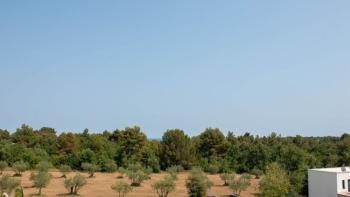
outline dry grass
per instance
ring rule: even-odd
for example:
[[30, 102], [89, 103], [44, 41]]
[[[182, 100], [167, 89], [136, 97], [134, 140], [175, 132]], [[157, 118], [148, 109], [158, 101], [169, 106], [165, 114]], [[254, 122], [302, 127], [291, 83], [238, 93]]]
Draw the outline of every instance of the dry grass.
[[[118, 179], [118, 173], [96, 173], [94, 178], [87, 178], [87, 185], [82, 188], [79, 192], [79, 196], [94, 197], [98, 197], [102, 196], [105, 197], [114, 196], [118, 195], [112, 190], [110, 186], [117, 181], [123, 180], [129, 183], [130, 181], [125, 177], [122, 179]], [[47, 197], [52, 196], [69, 196], [67, 191], [64, 187], [64, 178], [60, 178], [61, 174], [56, 171], [51, 171], [53, 178], [50, 183], [48, 187], [43, 189], [42, 195]], [[141, 187], [134, 187], [134, 190], [130, 193], [125, 196], [129, 197], [157, 197], [156, 193], [152, 190], [151, 185], [155, 181], [161, 179], [166, 173], [161, 173], [159, 174], [152, 174], [151, 179], [143, 182]], [[216, 197], [226, 196], [233, 193], [227, 186], [222, 186], [223, 182], [218, 175], [208, 175], [209, 179], [214, 182], [214, 186], [209, 190], [208, 195], [218, 196]], [[186, 179], [188, 175], [188, 172], [184, 172], [179, 174], [176, 183], [176, 191], [170, 194], [169, 197], [187, 197], [187, 191], [185, 185]], [[21, 183], [24, 189], [25, 196], [33, 196], [37, 193], [37, 189], [32, 187], [32, 182], [29, 180], [30, 172], [25, 172], [22, 177], [15, 177], [21, 179]], [[258, 191], [258, 180], [253, 179], [251, 185], [247, 191], [242, 192], [241, 197], [253, 197]], [[13, 174], [13, 171], [6, 171], [5, 173], [9, 174]], [[76, 173], [70, 173], [68, 176], [74, 175]], [[88, 177], [88, 174], [82, 173], [84, 176]]]

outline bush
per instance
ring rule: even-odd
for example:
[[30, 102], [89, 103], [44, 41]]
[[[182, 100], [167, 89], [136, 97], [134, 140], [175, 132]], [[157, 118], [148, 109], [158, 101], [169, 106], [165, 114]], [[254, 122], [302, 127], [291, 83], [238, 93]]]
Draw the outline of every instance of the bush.
[[186, 182], [186, 186], [188, 190], [189, 197], [203, 197], [205, 196], [207, 191], [213, 184], [208, 178], [206, 174], [199, 168], [196, 168], [192, 169], [190, 174]]
[[28, 166], [27, 164], [22, 161], [17, 161], [19, 162], [15, 162], [12, 166], [12, 167], [15, 171], [15, 176], [22, 176], [22, 173], [27, 170]]
[[66, 176], [70, 171], [71, 173], [71, 167], [68, 165], [61, 165], [59, 169], [60, 173], [61, 171], [62, 176], [60, 177], [65, 178], [66, 178]]
[[82, 163], [81, 167], [82, 167], [83, 170], [89, 173], [89, 178], [95, 177], [94, 176], [95, 172], [100, 170], [100, 167], [94, 164], [88, 163]]
[[127, 183], [125, 182], [120, 181], [116, 183], [111, 186], [111, 188], [117, 192], [119, 197], [124, 197], [125, 195], [126, 194], [132, 191], [133, 188]]
[[0, 161], [0, 176], [3, 172], [8, 166], [7, 162], [3, 161]]
[[36, 165], [36, 169], [40, 172], [47, 172], [53, 167], [52, 164], [46, 161], [42, 161], [40, 162]]
[[66, 188], [69, 192], [69, 194], [73, 194], [77, 195], [80, 188], [84, 186], [86, 183], [86, 178], [80, 174], [79, 173], [74, 176], [74, 177], [66, 179], [64, 182], [65, 189]]
[[263, 171], [259, 169], [255, 168], [253, 169], [252, 169], [250, 173], [255, 176], [256, 179], [258, 179], [263, 175]]
[[212, 164], [210, 164], [207, 169], [207, 173], [208, 172], [211, 174], [217, 174], [218, 173], [220, 169], [219, 170], [219, 166]]
[[33, 185], [34, 187], [39, 189], [38, 193], [40, 197], [41, 195], [42, 188], [48, 187], [47, 186], [50, 182], [53, 176], [46, 171], [40, 171], [37, 173], [32, 173], [30, 177], [30, 180], [33, 181], [34, 185]]
[[107, 172], [110, 172], [111, 173], [116, 171], [118, 167], [116, 163], [115, 164], [114, 160], [107, 160], [104, 164], [103, 166], [103, 170]]
[[175, 191], [175, 189], [176, 185], [172, 176], [167, 176], [162, 180], [160, 180], [151, 185], [154, 190], [155, 190], [159, 197], [167, 197], [169, 193]]
[[139, 170], [135, 171], [128, 171], [127, 174], [128, 177], [131, 181], [131, 185], [134, 186], [140, 186], [143, 181], [147, 179], [148, 179], [148, 175], [143, 171], [142, 170]]
[[11, 194], [14, 189], [21, 184], [20, 183], [18, 180], [17, 180], [13, 178], [9, 175], [3, 175], [0, 179], [0, 194], [3, 194], [5, 192], [9, 194]]
[[230, 181], [234, 179], [235, 175], [235, 174], [226, 173], [222, 173], [221, 175], [220, 173], [220, 177], [223, 182], [224, 180], [224, 186], [228, 186]]
[[119, 166], [118, 171], [120, 175], [119, 174], [117, 178], [121, 179], [122, 178], [125, 176], [123, 175], [127, 173], [127, 170], [125, 168], [121, 167], [120, 168]]
[[247, 189], [250, 185], [251, 175], [247, 174], [242, 174], [241, 177], [237, 178], [238, 179], [233, 178], [229, 183], [229, 188], [234, 191], [233, 192], [234, 194], [239, 196], [241, 192]]

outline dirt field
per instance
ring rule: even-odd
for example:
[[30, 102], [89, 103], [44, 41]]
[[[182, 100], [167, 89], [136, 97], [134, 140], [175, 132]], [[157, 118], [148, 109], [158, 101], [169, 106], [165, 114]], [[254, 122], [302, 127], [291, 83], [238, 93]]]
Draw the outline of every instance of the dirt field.
[[[117, 179], [119, 173], [96, 173], [94, 178], [88, 178], [87, 183], [79, 192], [79, 196], [94, 197], [102, 197], [117, 196], [116, 192], [111, 189], [111, 185], [117, 181], [122, 180], [128, 182], [130, 181], [125, 177], [122, 179]], [[53, 178], [50, 183], [48, 187], [42, 190], [42, 195], [47, 197], [52, 196], [68, 196], [67, 191], [64, 187], [64, 178], [58, 178], [62, 175], [58, 172], [52, 171]], [[152, 190], [151, 185], [154, 181], [161, 179], [166, 173], [161, 173], [159, 174], [152, 174], [151, 179], [143, 182], [141, 187], [134, 187], [133, 191], [125, 196], [129, 197], [157, 197], [156, 193]], [[222, 186], [223, 183], [218, 175], [208, 175], [208, 176], [212, 182], [213, 180], [214, 186], [209, 190], [208, 195], [213, 195], [219, 197], [228, 195], [232, 193], [230, 189], [226, 186]], [[169, 197], [187, 197], [187, 191], [185, 185], [186, 179], [188, 175], [188, 172], [184, 172], [179, 174], [176, 183], [176, 191], [170, 194]], [[21, 179], [21, 183], [24, 188], [25, 196], [33, 196], [37, 193], [37, 189], [32, 188], [32, 182], [29, 180], [30, 172], [25, 172], [22, 177], [18, 177], [18, 179]], [[241, 197], [253, 197], [258, 191], [258, 181], [254, 178], [251, 185], [247, 191], [242, 192]], [[6, 171], [5, 174], [13, 174], [13, 171]], [[76, 174], [74, 173], [70, 173], [69, 176]], [[86, 177], [89, 175], [82, 173]]]

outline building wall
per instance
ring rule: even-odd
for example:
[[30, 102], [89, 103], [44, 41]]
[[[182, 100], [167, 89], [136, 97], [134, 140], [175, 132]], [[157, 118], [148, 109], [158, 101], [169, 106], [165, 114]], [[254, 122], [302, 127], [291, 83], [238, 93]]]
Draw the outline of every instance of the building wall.
[[[338, 195], [337, 173], [327, 172], [323, 172], [319, 171], [309, 170], [308, 173], [309, 194], [309, 197], [337, 197]], [[340, 180], [340, 186], [341, 188], [342, 184]]]
[[[348, 184], [348, 179], [350, 179], [350, 173], [338, 173], [337, 176], [337, 181], [338, 179], [337, 183], [338, 193], [341, 192], [348, 192], [349, 185]], [[342, 184], [342, 180], [345, 180], [345, 189], [343, 189]]]

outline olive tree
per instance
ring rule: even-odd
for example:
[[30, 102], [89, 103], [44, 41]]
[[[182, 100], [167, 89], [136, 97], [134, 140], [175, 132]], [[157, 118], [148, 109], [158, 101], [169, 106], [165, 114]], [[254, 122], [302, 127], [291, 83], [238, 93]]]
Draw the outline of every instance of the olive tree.
[[188, 193], [189, 197], [203, 197], [205, 196], [208, 189], [210, 189], [213, 184], [208, 178], [206, 174], [199, 168], [196, 168], [192, 169], [190, 174], [186, 182], [186, 186], [188, 190]]
[[83, 170], [89, 173], [89, 178], [95, 177], [94, 176], [95, 172], [100, 170], [100, 167], [94, 164], [90, 163], [82, 163], [81, 167], [82, 167]]
[[87, 182], [85, 177], [78, 173], [73, 177], [65, 179], [64, 184], [65, 188], [69, 191], [69, 194], [73, 194], [77, 195], [80, 188], [84, 186]]
[[72, 169], [71, 168], [69, 165], [61, 165], [59, 169], [60, 173], [61, 171], [62, 176], [60, 177], [65, 178], [66, 178], [66, 175], [70, 172], [71, 172]]
[[174, 179], [171, 175], [169, 175], [164, 178], [164, 179], [157, 181], [153, 184], [152, 183], [152, 188], [155, 190], [159, 197], [167, 197], [169, 193], [175, 191], [175, 189], [176, 185]]
[[235, 175], [235, 174], [226, 173], [222, 173], [221, 175], [220, 173], [220, 177], [223, 182], [224, 180], [224, 186], [228, 186], [229, 185], [229, 181], [233, 179], [234, 179]]
[[249, 174], [242, 174], [239, 178], [235, 178], [233, 177], [229, 182], [229, 188], [234, 191], [232, 192], [236, 195], [240, 195], [242, 191], [246, 190], [250, 185], [251, 177]]
[[30, 177], [30, 180], [33, 181], [34, 184], [32, 185], [36, 188], [38, 188], [38, 193], [40, 197], [42, 192], [42, 188], [43, 188], [47, 187], [50, 182], [53, 176], [46, 171], [40, 171], [37, 173], [32, 173]]
[[122, 181], [118, 181], [120, 182], [117, 182], [111, 186], [112, 189], [118, 193], [118, 197], [124, 197], [125, 195], [126, 194], [132, 191], [133, 188], [127, 183]]
[[141, 186], [141, 184], [144, 180], [148, 179], [148, 175], [142, 170], [138, 170], [136, 171], [128, 171], [127, 174], [128, 177], [131, 181], [131, 185], [134, 186]]
[[19, 162], [15, 162], [12, 166], [12, 168], [13, 168], [15, 172], [15, 176], [22, 176], [22, 173], [27, 170], [28, 166], [27, 164], [22, 161], [17, 161]]

